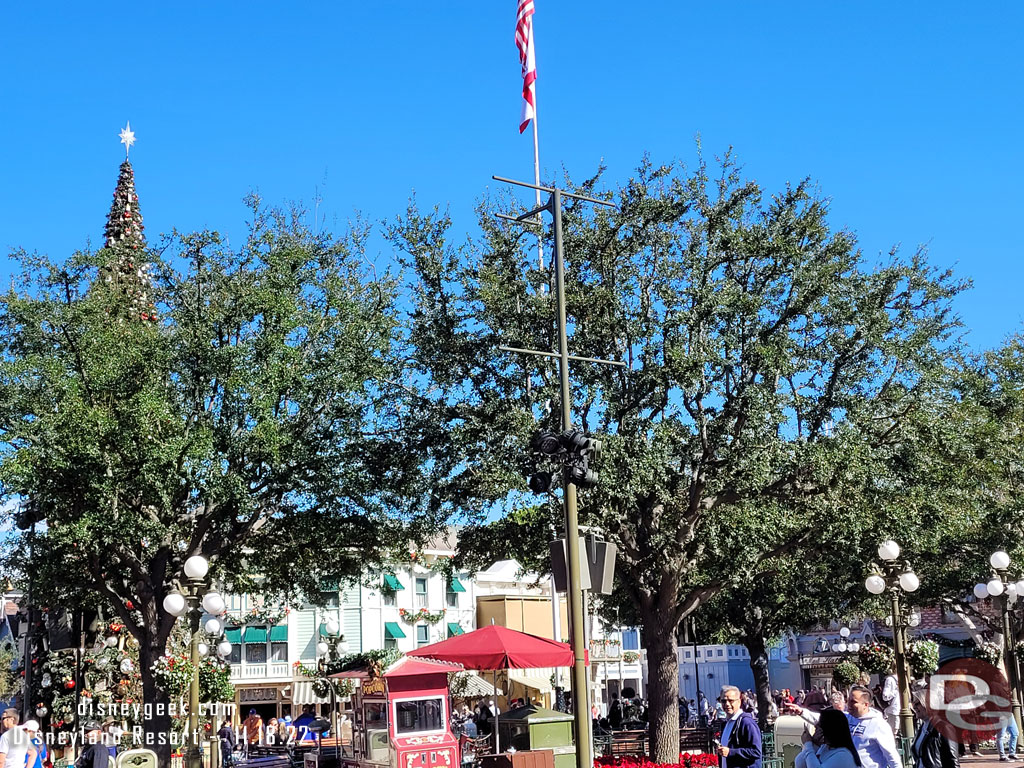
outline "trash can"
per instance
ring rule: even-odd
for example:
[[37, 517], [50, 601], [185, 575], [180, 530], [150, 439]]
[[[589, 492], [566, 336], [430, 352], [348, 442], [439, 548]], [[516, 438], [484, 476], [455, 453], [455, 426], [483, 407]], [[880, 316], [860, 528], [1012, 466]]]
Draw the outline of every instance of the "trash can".
[[534, 750], [552, 750], [554, 761], [554, 768], [575, 768], [575, 748], [573, 738], [573, 716], [568, 714], [532, 705], [528, 705], [500, 714], [497, 719], [500, 746], [503, 751], [513, 746], [518, 752]]

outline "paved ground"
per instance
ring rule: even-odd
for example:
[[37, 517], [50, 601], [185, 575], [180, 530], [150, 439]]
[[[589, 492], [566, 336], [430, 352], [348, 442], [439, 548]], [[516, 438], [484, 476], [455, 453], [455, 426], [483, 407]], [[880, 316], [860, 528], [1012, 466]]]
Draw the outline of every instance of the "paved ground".
[[969, 754], [960, 759], [962, 768], [1007, 768], [1011, 766], [1017, 766], [1024, 768], [1024, 750], [1018, 749], [1018, 761], [1000, 762], [998, 754], [995, 749], [983, 747], [980, 751], [981, 757]]

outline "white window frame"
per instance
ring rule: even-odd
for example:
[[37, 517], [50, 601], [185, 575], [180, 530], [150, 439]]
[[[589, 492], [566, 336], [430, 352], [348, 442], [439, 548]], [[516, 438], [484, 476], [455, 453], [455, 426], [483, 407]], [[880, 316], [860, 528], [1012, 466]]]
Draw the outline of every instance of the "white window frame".
[[[391, 713], [394, 725], [393, 732], [396, 738], [405, 738], [413, 736], [440, 734], [446, 734], [448, 730], [447, 724], [449, 720], [448, 704], [444, 695], [438, 694], [432, 694], [428, 696], [417, 696], [393, 699]], [[398, 704], [410, 701], [420, 701], [426, 699], [437, 699], [441, 701], [441, 728], [432, 730], [405, 732], [399, 733], [398, 727], [397, 708]]]

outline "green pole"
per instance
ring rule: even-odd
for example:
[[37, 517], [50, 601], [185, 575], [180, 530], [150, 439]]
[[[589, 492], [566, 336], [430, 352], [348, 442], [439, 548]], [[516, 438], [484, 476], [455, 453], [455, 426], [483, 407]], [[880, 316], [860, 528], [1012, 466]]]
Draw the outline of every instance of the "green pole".
[[[573, 706], [576, 742], [576, 763], [579, 768], [593, 768], [591, 748], [591, 727], [585, 658], [583, 597], [579, 579], [581, 560], [579, 548], [579, 531], [576, 485], [570, 481], [568, 474], [563, 472], [567, 561], [567, 596], [569, 605], [571, 641], [574, 656], [573, 673]], [[561, 196], [559, 189], [552, 191], [551, 210], [553, 217], [561, 390], [562, 420], [563, 431], [569, 431], [572, 427], [569, 369], [570, 356], [568, 351], [564, 256], [562, 239]]]
[[910, 697], [909, 678], [906, 661], [906, 628], [900, 606], [898, 585], [894, 585], [891, 589], [894, 646], [897, 677], [899, 689], [900, 708], [899, 717], [901, 734], [908, 739], [913, 739], [915, 734], [914, 717], [910, 704]]

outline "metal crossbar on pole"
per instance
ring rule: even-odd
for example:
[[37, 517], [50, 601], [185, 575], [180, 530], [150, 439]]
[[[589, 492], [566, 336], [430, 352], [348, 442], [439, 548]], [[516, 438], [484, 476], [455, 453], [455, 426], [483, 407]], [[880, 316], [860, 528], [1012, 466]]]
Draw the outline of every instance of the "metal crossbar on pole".
[[[593, 768], [593, 747], [588, 684], [586, 670], [583, 594], [580, 583], [581, 561], [576, 484], [570, 481], [569, 474], [563, 472], [564, 506], [567, 561], [567, 599], [570, 622], [571, 645], [574, 659], [572, 679], [577, 768]], [[547, 357], [557, 357], [559, 361], [563, 432], [572, 429], [569, 365], [571, 360], [594, 363], [625, 366], [622, 362], [569, 355], [568, 347], [564, 255], [563, 248], [561, 198], [565, 196], [609, 207], [616, 207], [612, 203], [554, 188], [493, 176], [495, 180], [551, 194], [548, 202], [518, 217], [499, 216], [520, 224], [537, 224], [526, 220], [544, 211], [550, 212], [553, 218], [555, 267], [559, 349], [558, 353], [509, 347], [499, 347], [504, 351]], [[557, 600], [557, 594], [552, 594], [552, 599]]]

